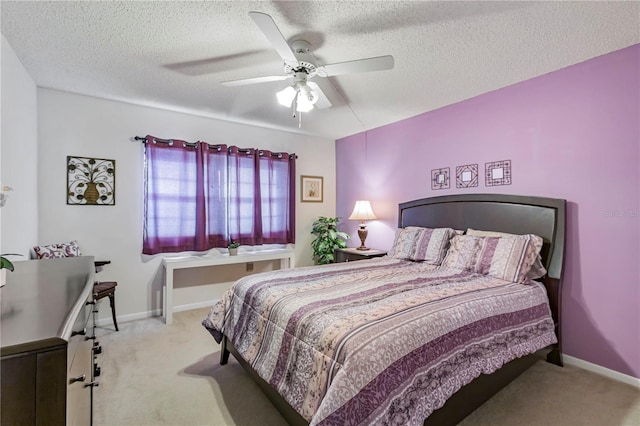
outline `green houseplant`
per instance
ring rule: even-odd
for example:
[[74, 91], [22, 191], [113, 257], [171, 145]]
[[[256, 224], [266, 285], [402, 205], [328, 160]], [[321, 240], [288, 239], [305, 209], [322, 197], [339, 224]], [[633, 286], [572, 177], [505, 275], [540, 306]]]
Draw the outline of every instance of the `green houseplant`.
[[2, 254], [0, 257], [0, 288], [6, 284], [6, 271], [14, 271], [14, 266], [12, 262], [4, 256], [14, 255], [19, 256], [19, 254]]
[[314, 258], [316, 264], [326, 264], [334, 262], [334, 252], [336, 248], [346, 248], [346, 241], [351, 237], [346, 233], [338, 230], [337, 225], [340, 219], [339, 217], [331, 218], [321, 216], [313, 222], [312, 234], [317, 237], [311, 242]]
[[0, 255], [0, 269], [6, 269], [10, 271], [13, 271], [14, 269], [13, 263], [11, 261], [4, 257], [6, 255], [2, 254], [4, 255]]
[[228, 245], [229, 254], [233, 256], [238, 254], [238, 248], [240, 245], [239, 243], [232, 240], [231, 241]]

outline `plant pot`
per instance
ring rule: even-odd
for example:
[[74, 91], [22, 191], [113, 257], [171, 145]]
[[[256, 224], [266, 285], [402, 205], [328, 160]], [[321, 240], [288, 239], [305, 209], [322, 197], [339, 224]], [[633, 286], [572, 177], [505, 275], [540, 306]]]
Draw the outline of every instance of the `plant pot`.
[[0, 287], [2, 287], [6, 284], [7, 274], [7, 269], [6, 269], [2, 268], [4, 269], [0, 269]]
[[238, 253], [238, 248], [230, 248], [228, 249], [229, 251], [229, 255], [232, 256], [236, 256]]

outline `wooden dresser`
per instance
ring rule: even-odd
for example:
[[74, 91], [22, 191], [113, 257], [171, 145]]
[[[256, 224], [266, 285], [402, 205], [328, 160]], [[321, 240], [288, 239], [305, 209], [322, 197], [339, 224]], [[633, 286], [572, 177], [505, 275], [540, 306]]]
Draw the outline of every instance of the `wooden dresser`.
[[93, 257], [76, 257], [62, 259], [15, 262], [15, 272], [8, 273], [6, 285], [0, 289], [1, 311], [1, 397], [1, 425], [88, 425], [92, 423], [92, 404], [94, 380], [94, 373], [99, 371], [94, 359], [99, 347], [95, 341], [95, 319], [93, 309], [94, 262]]

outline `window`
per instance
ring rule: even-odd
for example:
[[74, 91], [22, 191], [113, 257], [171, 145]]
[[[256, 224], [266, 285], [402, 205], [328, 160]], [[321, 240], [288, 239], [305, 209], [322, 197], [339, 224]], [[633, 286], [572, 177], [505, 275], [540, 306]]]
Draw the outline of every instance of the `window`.
[[241, 244], [254, 245], [295, 242], [295, 155], [252, 149], [243, 149], [221, 145], [210, 145], [204, 142], [188, 143], [179, 140], [165, 141], [147, 135], [145, 146], [145, 200], [143, 253], [148, 254], [187, 251], [204, 251], [216, 247], [226, 247], [231, 239]]

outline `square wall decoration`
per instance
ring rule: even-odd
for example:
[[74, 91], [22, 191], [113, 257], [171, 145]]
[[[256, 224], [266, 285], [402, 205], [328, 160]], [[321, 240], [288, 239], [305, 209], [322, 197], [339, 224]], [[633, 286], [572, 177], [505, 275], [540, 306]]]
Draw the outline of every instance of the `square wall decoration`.
[[447, 166], [447, 168], [433, 169], [431, 172], [431, 189], [433, 190], [446, 189], [450, 188], [450, 170]]
[[486, 186], [491, 186], [510, 185], [512, 180], [511, 160], [502, 160], [493, 162], [485, 163], [485, 180]]
[[95, 158], [67, 156], [67, 205], [115, 205], [115, 160]]
[[456, 166], [456, 188], [463, 188], [478, 187], [478, 164], [468, 164], [470, 165]]

